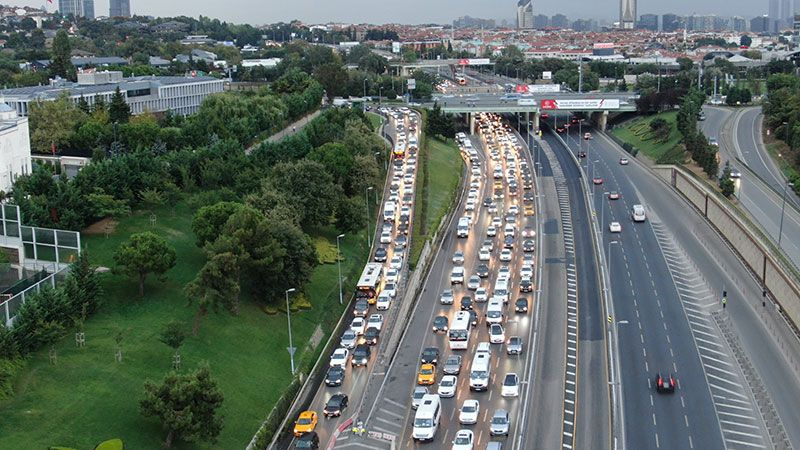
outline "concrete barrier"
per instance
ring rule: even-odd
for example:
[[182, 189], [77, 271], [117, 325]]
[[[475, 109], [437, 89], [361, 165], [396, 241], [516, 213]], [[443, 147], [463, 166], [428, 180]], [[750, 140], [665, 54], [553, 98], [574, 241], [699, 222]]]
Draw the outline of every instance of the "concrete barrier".
[[762, 238], [763, 235], [734, 208], [716, 192], [685, 169], [677, 166], [653, 166], [654, 172], [676, 190], [696, 208], [728, 243], [758, 280], [764, 290], [768, 293], [797, 334], [800, 321], [800, 281], [795, 274], [774, 256], [776, 249]]

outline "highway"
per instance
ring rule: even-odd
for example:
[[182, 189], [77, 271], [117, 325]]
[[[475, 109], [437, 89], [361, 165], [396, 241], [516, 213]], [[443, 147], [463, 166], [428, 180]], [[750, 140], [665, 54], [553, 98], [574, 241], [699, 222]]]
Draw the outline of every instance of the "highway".
[[780, 241], [783, 250], [796, 266], [800, 267], [800, 212], [796, 205], [800, 205], [800, 199], [790, 189], [786, 190], [786, 204], [784, 209], [783, 198], [785, 180], [763, 145], [760, 129], [760, 108], [756, 107], [737, 109], [713, 107], [705, 107], [706, 121], [700, 122], [702, 131], [710, 138], [716, 138], [720, 145], [721, 169], [726, 161], [731, 161], [731, 165], [739, 169], [743, 176], [737, 181], [736, 195], [742, 207], [748, 211], [756, 223], [760, 224], [765, 233], [777, 243], [781, 229], [781, 210], [785, 212], [783, 219], [783, 236]]
[[[434, 394], [442, 377], [442, 362], [451, 354], [462, 355], [462, 360], [456, 394], [451, 398], [442, 398], [442, 419], [432, 445], [436, 448], [448, 447], [457, 430], [465, 428], [473, 430], [475, 437], [475, 448], [483, 448], [489, 440], [503, 440], [510, 449], [517, 445], [523, 408], [526, 402], [531, 370], [531, 348], [535, 347], [533, 330], [537, 315], [537, 303], [535, 293], [518, 293], [519, 273], [523, 259], [520, 232], [525, 226], [537, 227], [537, 218], [523, 215], [521, 181], [517, 196], [513, 201], [507, 182], [503, 182], [504, 200], [498, 201], [498, 213], [490, 214], [487, 207], [481, 205], [484, 198], [493, 196], [493, 181], [489, 170], [496, 162], [486, 158], [484, 138], [472, 136], [471, 141], [480, 159], [480, 193], [474, 214], [465, 210], [466, 200], [457, 206], [457, 213], [440, 250], [425, 281], [425, 286], [402, 341], [397, 355], [387, 375], [387, 380], [367, 420], [367, 430], [399, 435], [396, 445], [400, 448], [416, 448], [420, 445], [412, 440], [412, 424], [415, 411], [410, 408], [410, 396], [417, 383], [417, 371], [420, 365], [420, 355], [424, 348], [436, 346], [440, 351], [435, 384], [428, 387]], [[463, 264], [467, 278], [475, 273], [479, 263], [478, 250], [485, 239], [491, 239], [494, 248], [489, 263], [489, 276], [482, 281], [481, 286], [491, 291], [501, 266], [509, 266], [512, 281], [508, 304], [505, 308], [505, 337], [520, 336], [523, 341], [522, 355], [506, 355], [505, 344], [492, 344], [490, 388], [485, 392], [472, 392], [469, 386], [469, 372], [477, 343], [489, 341], [485, 315], [487, 303], [474, 304], [479, 324], [473, 328], [469, 338], [467, 350], [450, 350], [447, 334], [432, 332], [432, 322], [435, 316], [446, 315], [452, 321], [462, 296], [476, 294], [464, 285], [451, 285], [450, 274], [454, 266], [452, 259], [454, 252], [461, 251], [465, 255]], [[502, 231], [493, 238], [487, 237], [487, 230], [491, 224], [493, 216], [502, 216], [512, 202], [521, 208], [515, 221], [517, 229], [511, 262], [501, 262], [499, 258], [502, 242]], [[507, 409], [510, 417], [510, 436], [489, 437], [489, 422], [494, 411], [499, 408]], [[475, 398], [481, 403], [478, 423], [474, 425], [462, 425], [458, 423], [458, 410], [466, 398]], [[503, 397], [499, 394], [506, 373], [516, 373], [521, 381], [519, 397]], [[359, 444], [385, 448], [386, 444], [372, 438], [350, 435], [337, 442], [336, 449]], [[475, 219], [468, 238], [455, 237], [455, 221], [465, 215], [470, 215]], [[529, 298], [529, 313], [514, 313], [514, 302], [521, 296]], [[453, 305], [440, 304], [440, 294], [447, 289], [453, 289], [456, 298]], [[541, 276], [537, 274], [533, 280], [538, 285]], [[536, 274], [541, 265], [535, 261]], [[508, 167], [507, 162], [500, 160], [504, 167]]]

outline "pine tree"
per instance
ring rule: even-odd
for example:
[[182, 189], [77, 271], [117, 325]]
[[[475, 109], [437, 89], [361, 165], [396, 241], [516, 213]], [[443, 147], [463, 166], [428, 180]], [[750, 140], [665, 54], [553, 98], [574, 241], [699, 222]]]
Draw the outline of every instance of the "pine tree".
[[91, 108], [86, 100], [82, 94], [79, 99], [78, 106], [79, 109], [87, 114], [91, 113]]
[[76, 71], [70, 60], [71, 54], [71, 47], [67, 33], [63, 30], [59, 30], [56, 35], [53, 41], [51, 62], [49, 68], [51, 75], [55, 76], [59, 76], [66, 79], [76, 80]]
[[112, 123], [127, 123], [130, 117], [130, 108], [120, 90], [118, 86], [111, 98], [111, 101], [109, 107], [109, 118]]

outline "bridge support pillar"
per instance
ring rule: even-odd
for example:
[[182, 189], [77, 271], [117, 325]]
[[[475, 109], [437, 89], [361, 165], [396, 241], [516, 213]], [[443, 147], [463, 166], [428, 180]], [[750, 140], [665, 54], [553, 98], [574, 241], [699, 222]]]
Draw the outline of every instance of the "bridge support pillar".
[[537, 110], [533, 112], [533, 120], [532, 118], [533, 123], [531, 127], [532, 131], [533, 130], [537, 135], [539, 131], [540, 117], [540, 112], [541, 111]]
[[600, 112], [596, 112], [595, 115], [596, 119], [595, 120], [597, 128], [601, 131], [605, 131], [607, 127], [608, 111], [604, 111]]
[[475, 134], [475, 114], [473, 113], [467, 113], [467, 118], [469, 125], [469, 131], [470, 135]]

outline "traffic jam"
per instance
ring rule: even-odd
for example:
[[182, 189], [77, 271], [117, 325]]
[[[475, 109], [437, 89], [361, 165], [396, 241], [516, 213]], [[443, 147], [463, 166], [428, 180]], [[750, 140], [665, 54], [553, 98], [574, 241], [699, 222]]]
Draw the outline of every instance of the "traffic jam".
[[395, 319], [388, 315], [396, 308], [395, 303], [403, 297], [404, 276], [407, 272], [408, 241], [410, 237], [414, 203], [414, 191], [416, 178], [419, 123], [418, 115], [406, 107], [398, 108], [382, 108], [378, 110], [388, 121], [394, 140], [392, 151], [392, 163], [389, 168], [391, 180], [387, 183], [388, 193], [378, 214], [378, 224], [372, 258], [365, 266], [358, 280], [351, 320], [339, 339], [339, 346], [331, 354], [324, 384], [311, 406], [321, 406], [321, 410], [309, 410], [301, 412], [294, 423], [295, 448], [317, 448], [330, 438], [330, 429], [324, 433], [318, 426], [321, 414], [326, 420], [352, 416], [348, 412], [348, 406], [354, 406], [360, 399], [349, 397], [362, 394], [371, 365], [377, 356], [381, 335], [387, 335]]
[[418, 371], [410, 401], [414, 412], [409, 426], [410, 446], [420, 442], [434, 442], [436, 448], [470, 449], [475, 448], [498, 448], [514, 431], [520, 416], [531, 334], [537, 273], [535, 258], [537, 243], [533, 174], [518, 138], [495, 114], [481, 114], [478, 121], [479, 134], [475, 142], [461, 132], [457, 137], [462, 155], [469, 164], [469, 189], [454, 220], [455, 248], [443, 278], [432, 282], [440, 294], [430, 322], [429, 333], [419, 357]]

